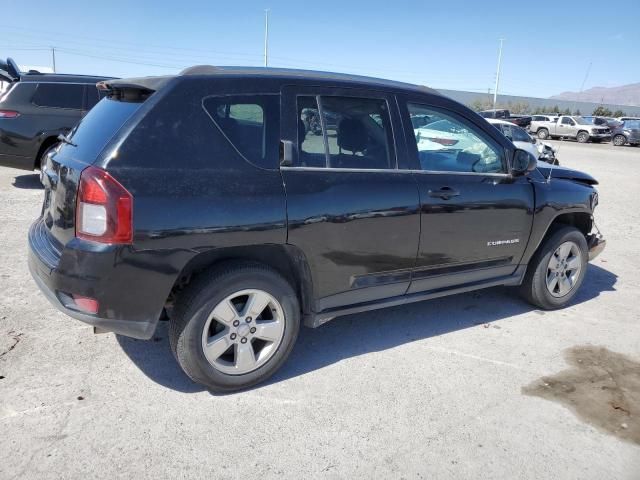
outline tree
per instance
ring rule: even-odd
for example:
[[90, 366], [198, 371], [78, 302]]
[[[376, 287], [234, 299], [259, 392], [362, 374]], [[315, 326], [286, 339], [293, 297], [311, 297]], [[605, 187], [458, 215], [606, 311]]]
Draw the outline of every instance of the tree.
[[564, 115], [571, 115], [571, 111], [568, 107], [562, 112], [563, 114]]
[[538, 107], [537, 106], [533, 112], [534, 115], [538, 115], [542, 113], [543, 113], [543, 109], [539, 106]]
[[594, 109], [592, 115], [596, 116], [611, 117], [612, 115], [612, 111], [606, 108], [601, 105]]
[[558, 114], [560, 113], [560, 109], [559, 109], [558, 105], [554, 105], [552, 109], [552, 113]]
[[622, 117], [626, 116], [626, 113], [619, 109], [614, 112], [613, 111], [612, 117]]
[[574, 115], [576, 116], [580, 116], [582, 115], [580, 109], [578, 109], [574, 111]]

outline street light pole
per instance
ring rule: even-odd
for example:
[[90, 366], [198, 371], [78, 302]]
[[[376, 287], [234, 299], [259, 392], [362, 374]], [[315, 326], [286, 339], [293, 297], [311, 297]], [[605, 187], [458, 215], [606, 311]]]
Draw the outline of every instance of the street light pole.
[[268, 46], [269, 24], [269, 9], [265, 9], [265, 20], [264, 43], [264, 67], [268, 67]]
[[501, 68], [501, 60], [503, 44], [503, 38], [500, 38], [500, 43], [498, 59], [496, 78], [494, 93], [493, 100], [493, 108], [495, 109], [497, 101], [497, 97], [498, 93], [499, 83]]
[[55, 47], [52, 46], [51, 48], [52, 58], [52, 65], [53, 73], [56, 73], [56, 64], [55, 51]]

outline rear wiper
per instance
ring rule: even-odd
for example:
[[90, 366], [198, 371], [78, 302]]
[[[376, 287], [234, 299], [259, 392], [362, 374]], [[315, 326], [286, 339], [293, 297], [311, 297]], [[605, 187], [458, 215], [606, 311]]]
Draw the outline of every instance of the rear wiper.
[[74, 143], [70, 140], [64, 135], [63, 134], [59, 134], [57, 138], [59, 140], [66, 144], [68, 144], [72, 146], [77, 147], [77, 144]]

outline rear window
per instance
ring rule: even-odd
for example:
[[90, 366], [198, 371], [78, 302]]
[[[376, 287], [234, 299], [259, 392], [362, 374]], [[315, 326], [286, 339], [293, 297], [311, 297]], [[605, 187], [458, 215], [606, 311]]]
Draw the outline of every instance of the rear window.
[[80, 84], [75, 84], [55, 83], [49, 84], [43, 83], [38, 85], [32, 101], [35, 105], [45, 107], [64, 108], [81, 110], [83, 105], [84, 85]]
[[132, 114], [143, 104], [141, 103], [117, 101], [106, 97], [96, 105], [80, 122], [69, 135], [69, 139], [78, 146], [65, 145], [64, 148], [72, 149], [72, 156], [82, 161], [93, 162], [109, 141]]

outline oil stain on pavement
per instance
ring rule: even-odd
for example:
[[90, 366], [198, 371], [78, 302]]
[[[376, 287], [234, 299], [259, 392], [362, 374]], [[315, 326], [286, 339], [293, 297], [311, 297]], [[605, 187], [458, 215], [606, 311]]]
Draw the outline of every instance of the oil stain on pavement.
[[521, 389], [523, 393], [558, 402], [572, 410], [579, 418], [601, 430], [633, 443], [640, 444], [640, 363], [618, 353], [613, 352], [603, 347], [591, 346], [576, 346], [565, 351], [565, 359], [572, 367], [552, 376], [544, 377]]

